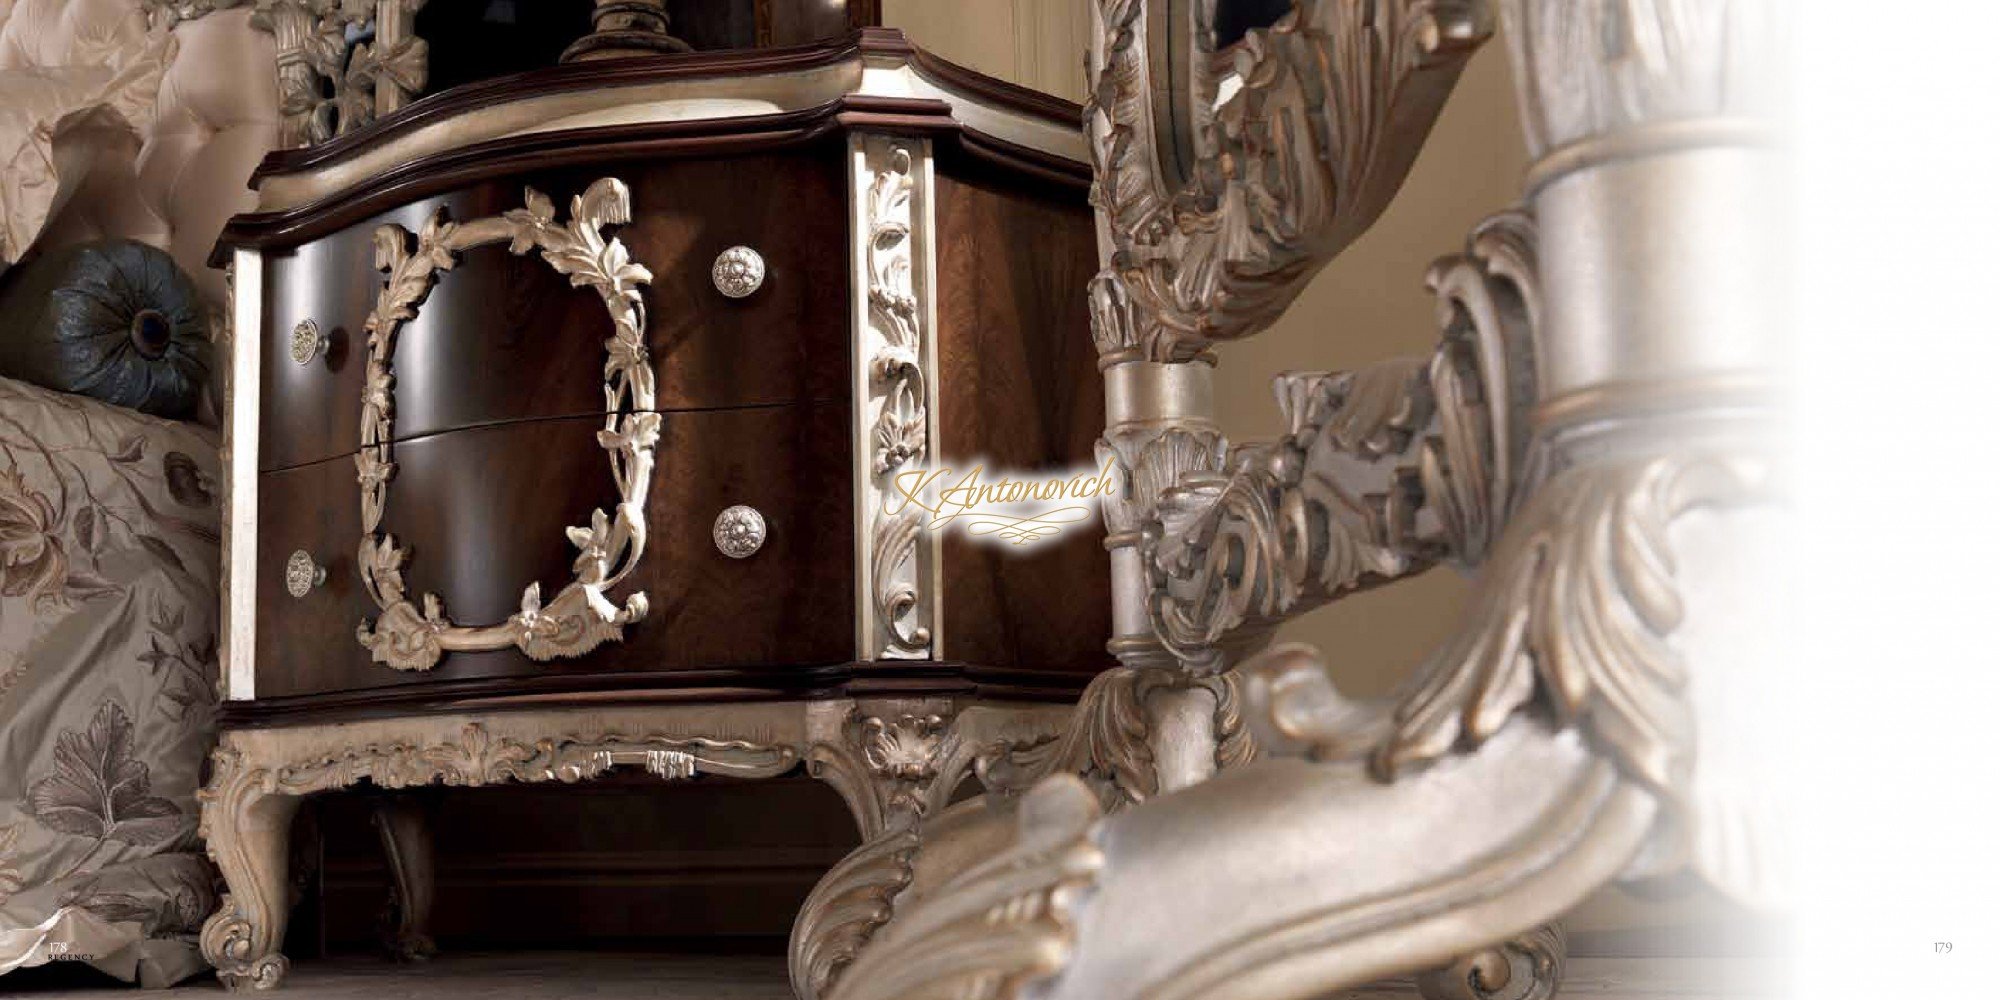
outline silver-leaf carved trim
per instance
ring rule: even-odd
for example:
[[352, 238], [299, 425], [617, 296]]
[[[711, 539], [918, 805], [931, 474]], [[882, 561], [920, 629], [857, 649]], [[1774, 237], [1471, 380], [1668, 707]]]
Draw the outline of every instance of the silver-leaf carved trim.
[[[1189, 78], [1188, 120], [1164, 122], [1148, 53], [1169, 48], [1146, 33], [1161, 20], [1148, 12], [1163, 0], [1098, 0], [1098, 43], [1093, 53], [1085, 117], [1095, 176], [1093, 195], [1111, 250], [1109, 265], [1091, 281], [1092, 329], [1104, 366], [1131, 360], [1171, 362], [1207, 357], [1212, 342], [1255, 335], [1282, 314], [1315, 271], [1371, 225], [1399, 187], [1466, 59], [1491, 34], [1493, 17], [1485, 0], [1303, 0], [1271, 26], [1248, 31], [1226, 63], [1214, 50], [1212, 25], [1196, 24], [1189, 52], [1174, 54]], [[1188, 134], [1195, 159], [1184, 182], [1164, 169], [1161, 132]], [[1230, 66], [1232, 89], [1218, 103], [1220, 65]], [[1211, 17], [1213, 4], [1196, 4], [1194, 17]]]
[[1261, 642], [1279, 623], [1357, 589], [1393, 580], [1447, 560], [1471, 567], [1482, 562], [1517, 498], [1531, 488], [1520, 412], [1535, 399], [1530, 341], [1538, 300], [1535, 221], [1525, 211], [1507, 210], [1485, 220], [1472, 233], [1465, 252], [1435, 262], [1427, 280], [1437, 296], [1442, 336], [1432, 356], [1397, 358], [1349, 372], [1288, 373], [1273, 380], [1286, 431], [1277, 441], [1234, 449], [1222, 474], [1185, 467], [1171, 486], [1156, 483], [1156, 519], [1142, 529], [1141, 554], [1150, 578], [1149, 614], [1158, 638], [1186, 667], [1205, 673], [1225, 668], [1236, 654]]
[[[365, 587], [383, 614], [358, 628], [357, 637], [375, 660], [398, 670], [427, 670], [447, 651], [489, 650], [515, 646], [536, 660], [579, 655], [622, 636], [624, 627], [646, 616], [649, 607], [644, 593], [631, 593], [620, 608], [607, 595], [634, 569], [646, 546], [645, 511], [661, 420], [655, 409], [655, 381], [644, 339], [645, 317], [640, 287], [651, 280], [650, 271], [630, 258], [622, 241], [604, 236], [601, 228], [630, 221], [629, 191], [620, 180], [605, 177], [572, 200], [570, 222], [557, 223], [552, 201], [529, 188], [525, 208], [461, 224], [435, 215], [417, 235], [413, 250], [408, 231], [390, 224], [375, 231], [376, 265], [389, 275], [364, 326], [368, 350], [357, 465], [364, 533], [357, 558]], [[420, 605], [408, 599], [402, 573], [410, 551], [379, 531], [393, 473], [393, 355], [397, 331], [410, 319], [441, 273], [452, 268], [463, 250], [503, 241], [517, 255], [534, 251], [575, 286], [589, 286], [603, 300], [612, 320], [613, 334], [605, 343], [605, 423], [596, 440], [607, 453], [620, 501], [610, 512], [595, 510], [586, 525], [566, 529], [577, 550], [576, 578], [545, 604], [537, 582], [525, 588], [520, 611], [502, 623], [474, 628], [450, 622], [437, 595], [423, 595]]]
[[850, 140], [857, 219], [857, 280], [865, 288], [863, 311], [857, 318], [857, 452], [865, 456], [860, 512], [867, 536], [862, 551], [867, 606], [862, 617], [860, 657], [866, 658], [925, 658], [933, 655], [936, 554], [920, 508], [900, 502], [894, 485], [897, 474], [927, 464], [935, 419], [929, 277], [929, 148], [926, 142], [878, 135], [853, 135]]
[[257, 879], [254, 875], [268, 865], [262, 833], [252, 818], [275, 805], [320, 792], [349, 787], [364, 780], [389, 789], [435, 784], [475, 787], [505, 783], [578, 782], [598, 777], [612, 767], [632, 762], [668, 780], [711, 774], [742, 778], [771, 778], [796, 769], [800, 755], [790, 746], [648, 734], [565, 732], [531, 741], [496, 734], [483, 723], [469, 722], [445, 738], [392, 740], [347, 746], [334, 753], [293, 757], [246, 750], [235, 734], [224, 734], [211, 757], [210, 779], [196, 794], [201, 806], [199, 832], [209, 854], [228, 878], [231, 890], [201, 928], [200, 949], [229, 987], [274, 988], [284, 976], [289, 963], [277, 950], [286, 907], [282, 879]]

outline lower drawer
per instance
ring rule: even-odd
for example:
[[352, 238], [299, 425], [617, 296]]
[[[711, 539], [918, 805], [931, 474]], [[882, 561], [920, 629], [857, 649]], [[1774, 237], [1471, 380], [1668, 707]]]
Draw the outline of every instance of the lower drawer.
[[[853, 649], [853, 534], [847, 406], [842, 402], [664, 414], [647, 512], [648, 539], [643, 558], [613, 600], [636, 588], [648, 594], [651, 613], [615, 641], [581, 657], [537, 663], [515, 649], [447, 653], [432, 671], [402, 672], [372, 661], [355, 636], [356, 625], [379, 614], [355, 570], [361, 531], [356, 467], [351, 456], [261, 475], [259, 492], [256, 696], [261, 699], [448, 681], [549, 674], [737, 668], [764, 670], [848, 661]], [[594, 439], [601, 417], [544, 420], [461, 430], [398, 443], [382, 528], [412, 552], [404, 574], [413, 601], [436, 593], [451, 620], [468, 626], [498, 623], [518, 610], [523, 589], [535, 580], [550, 598], [571, 580], [574, 549], [563, 532], [617, 501], [606, 455]], [[745, 560], [725, 557], [711, 538], [716, 514], [737, 503], [755, 507], [769, 524], [764, 547]], [[296, 550], [327, 570], [324, 583], [296, 599], [286, 590], [286, 562]]]

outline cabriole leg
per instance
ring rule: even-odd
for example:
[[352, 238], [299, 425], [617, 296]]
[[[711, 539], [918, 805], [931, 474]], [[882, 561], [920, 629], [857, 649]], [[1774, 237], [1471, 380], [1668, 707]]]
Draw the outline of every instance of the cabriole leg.
[[220, 910], [205, 923], [200, 938], [201, 953], [217, 970], [223, 985], [232, 991], [273, 989], [281, 982], [290, 964], [279, 951], [289, 917], [287, 872], [289, 832], [300, 798], [279, 791], [270, 770], [251, 766], [226, 742], [215, 752], [213, 777], [200, 794], [202, 835], [228, 886]]

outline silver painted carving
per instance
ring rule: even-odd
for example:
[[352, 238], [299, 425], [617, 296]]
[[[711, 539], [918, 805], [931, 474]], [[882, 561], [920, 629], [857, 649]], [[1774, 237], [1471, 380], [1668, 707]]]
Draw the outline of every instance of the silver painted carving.
[[308, 318], [297, 323], [291, 332], [289, 348], [291, 358], [298, 366], [305, 366], [328, 349], [329, 339], [321, 330], [316, 321]]
[[849, 152], [855, 193], [857, 286], [867, 290], [856, 321], [857, 357], [857, 453], [868, 457], [858, 514], [866, 528], [859, 554], [864, 584], [858, 655], [864, 658], [927, 658], [933, 653], [937, 572], [934, 536], [924, 529], [921, 509], [901, 502], [893, 484], [898, 473], [927, 463], [935, 420], [934, 335], [932, 329], [929, 147], [927, 141], [858, 133], [849, 138]]
[[1225, 474], [1191, 473], [1157, 493], [1158, 529], [1146, 534], [1141, 548], [1150, 583], [1149, 613], [1156, 634], [1187, 668], [1218, 671], [1267, 639], [1276, 624], [1357, 589], [1395, 579], [1447, 559], [1469, 566], [1480, 563], [1513, 501], [1527, 446], [1518, 411], [1533, 393], [1532, 358], [1525, 349], [1537, 302], [1534, 223], [1525, 212], [1508, 210], [1479, 224], [1464, 254], [1439, 261], [1428, 275], [1446, 329], [1431, 357], [1395, 359], [1352, 372], [1286, 374], [1274, 382], [1287, 433], [1275, 442], [1235, 449]]
[[[289, 0], [258, 0], [252, 23], [271, 30], [278, 44], [277, 63], [280, 98], [280, 141], [285, 147], [309, 146], [359, 128], [405, 104], [427, 81], [428, 44], [413, 32], [414, 15], [424, 0]], [[370, 28], [373, 41], [354, 43]]]
[[727, 297], [738, 299], [749, 296], [761, 288], [765, 277], [765, 264], [760, 254], [752, 248], [738, 245], [720, 253], [712, 265], [711, 275], [715, 288]]
[[[1205, 355], [1212, 342], [1255, 334], [1281, 314], [1316, 271], [1371, 224], [1395, 194], [1465, 60], [1491, 33], [1491, 13], [1481, 0], [1300, 0], [1292, 14], [1247, 36], [1226, 61], [1213, 54], [1213, 28], [1198, 22], [1190, 32], [1195, 51], [1179, 57], [1189, 82], [1188, 121], [1168, 124], [1191, 139], [1195, 160], [1185, 182], [1164, 168], [1155, 119], [1170, 112], [1153, 101], [1164, 81], [1154, 78], [1147, 37], [1173, 17], [1206, 18], [1212, 5], [1140, 0], [1098, 0], [1100, 36], [1091, 56], [1091, 98], [1084, 109], [1096, 176], [1094, 199], [1105, 222], [1112, 263], [1091, 282], [1093, 333], [1106, 365], [1128, 360], [1184, 361]], [[1226, 66], [1239, 87], [1218, 104], [1218, 66]], [[1328, 72], [1328, 67], [1367, 67], [1350, 72]]]
[[[1695, 0], [1579, 5], [1563, 0], [1506, 0], [1524, 106], [1553, 147], [1530, 172], [1526, 203], [1478, 226], [1466, 251], [1431, 270], [1443, 334], [1434, 353], [1345, 373], [1282, 376], [1276, 385], [1287, 426], [1279, 441], [1226, 451], [1184, 412], [1169, 433], [1137, 426], [1141, 406], [1116, 407], [1106, 439], [1131, 481], [1112, 528], [1136, 534], [1146, 581], [1148, 622], [1178, 665], [1201, 677], [1233, 667], [1259, 747], [1291, 759], [1252, 761], [1084, 824], [1104, 857], [1071, 894], [1066, 934], [1042, 933], [1031, 961], [1011, 924], [967, 925], [993, 899], [966, 879], [997, 851], [1020, 859], [1015, 885], [1059, 880], [1060, 862], [1019, 855], [1037, 835], [1059, 843], [1077, 824], [1024, 821], [1010, 836], [974, 818], [921, 844], [918, 882], [836, 985], [835, 1000], [1031, 995], [1043, 1000], [1221, 1000], [1328, 995], [1404, 971], [1431, 997], [1547, 998], [1561, 977], [1562, 933], [1552, 923], [1606, 882], [1686, 871], [1746, 901], [1769, 845], [1761, 816], [1699, 777], [1733, 746], [1713, 726], [1739, 720], [1723, 670], [1760, 667], [1693, 657], [1709, 641], [1675, 567], [1686, 557], [1733, 558], [1727, 529], [1777, 502], [1769, 370], [1713, 328], [1757, 314], [1753, 282], [1704, 279], [1758, 262], [1755, 212], [1703, 214], [1698, 232], [1678, 224], [1679, 211], [1755, 205], [1771, 163], [1735, 116], [1756, 105], [1731, 94], [1764, 6], [1751, 0]], [[1250, 30], [1226, 61], [1204, 50], [1211, 4], [1100, 0], [1090, 116], [1108, 264], [1092, 293], [1110, 395], [1164, 409], [1215, 341], [1253, 334], [1281, 312], [1304, 279], [1362, 232], [1400, 182], [1458, 68], [1493, 19], [1478, 0], [1303, 0], [1271, 27]], [[1311, 650], [1282, 646], [1237, 665], [1283, 621], [1314, 605], [1446, 560], [1475, 573], [1475, 592], [1457, 627], [1394, 697], [1345, 698]], [[1128, 705], [1107, 715], [1086, 703], [1047, 788], [1128, 760], [1162, 721]], [[1163, 58], [1182, 60], [1192, 91], [1175, 121], [1150, 76]], [[1193, 154], [1184, 185], [1159, 169], [1158, 137], [1181, 137]], [[1119, 641], [1141, 658], [1144, 640], [1121, 619]], [[1188, 50], [1159, 38], [1185, 16]], [[962, 856], [958, 874], [923, 859]], [[1617, 155], [1578, 155], [1584, 139]]]
[[939, 902], [888, 924], [836, 982], [831, 1000], [903, 997], [945, 997], [967, 1000], [1016, 996], [1058, 972], [1069, 958], [1075, 935], [1075, 914], [1106, 860], [1094, 837], [1100, 809], [1093, 793], [1073, 776], [1060, 776], [1036, 787], [1021, 799], [1017, 839], [1005, 849], [956, 876], [930, 897]]
[[1563, 979], [1563, 968], [1567, 953], [1567, 935], [1561, 925], [1552, 923], [1465, 957], [1444, 968], [1427, 971], [1415, 979], [1420, 994], [1428, 1000], [1553, 1000]]
[[989, 789], [998, 788], [1010, 757], [1033, 753], [1049, 741], [1049, 730], [1000, 718], [980, 709], [955, 714], [947, 702], [935, 706], [862, 702], [841, 721], [837, 732], [815, 742], [806, 753], [808, 772], [843, 794], [865, 839], [863, 845], [823, 877], [800, 910], [790, 940], [790, 969], [794, 991], [801, 1000], [823, 998], [890, 915], [900, 894], [910, 885], [924, 822], [941, 813], [967, 778], [975, 776]]
[[760, 550], [766, 538], [767, 526], [764, 518], [755, 508], [745, 505], [734, 505], [724, 510], [717, 516], [712, 529], [712, 538], [719, 551], [733, 559], [747, 558]]
[[323, 585], [326, 578], [326, 568], [317, 564], [305, 550], [295, 550], [288, 558], [285, 568], [286, 591], [294, 598], [303, 598], [313, 589]]
[[[336, 752], [297, 757], [270, 753], [270, 741], [246, 741], [240, 733], [225, 733], [214, 754], [210, 780], [197, 794], [201, 804], [200, 834], [229, 885], [219, 910], [206, 921], [200, 936], [201, 951], [230, 990], [276, 987], [290, 966], [279, 950], [289, 904], [284, 873], [284, 837], [301, 797], [365, 781], [390, 789], [429, 784], [477, 786], [510, 782], [580, 781], [595, 778], [613, 766], [638, 762], [664, 777], [685, 777], [696, 772], [747, 778], [772, 777], [795, 769], [799, 759], [793, 748], [738, 741], [562, 733], [531, 741], [494, 735], [485, 724], [472, 721], [447, 738], [346, 745]], [[386, 722], [388, 728], [413, 731], [430, 724], [421, 719]]]
[[[445, 651], [517, 647], [536, 660], [579, 655], [622, 636], [624, 628], [648, 614], [646, 595], [631, 593], [620, 608], [607, 595], [634, 569], [646, 546], [645, 512], [661, 418], [655, 410], [655, 382], [644, 340], [645, 321], [640, 286], [652, 280], [648, 269], [631, 260], [623, 243], [600, 230], [630, 220], [629, 194], [623, 182], [606, 177], [572, 200], [570, 222], [558, 224], [551, 200], [529, 188], [526, 208], [460, 224], [435, 216], [415, 238], [398, 226], [383, 226], [375, 232], [376, 264], [389, 275], [365, 326], [369, 351], [361, 417], [361, 447], [356, 457], [364, 534], [357, 557], [364, 585], [383, 613], [375, 621], [362, 623], [356, 635], [375, 660], [398, 670], [429, 670]], [[574, 284], [595, 290], [611, 315], [613, 334], [605, 343], [605, 422], [596, 442], [606, 451], [621, 499], [614, 509], [592, 511], [588, 524], [566, 529], [577, 550], [576, 578], [544, 605], [538, 582], [526, 587], [519, 612], [500, 624], [469, 627], [450, 622], [437, 595], [424, 595], [418, 605], [406, 595], [402, 572], [410, 551], [379, 531], [393, 473], [393, 358], [396, 335], [440, 276], [466, 249], [504, 241], [515, 255], [534, 251]]]

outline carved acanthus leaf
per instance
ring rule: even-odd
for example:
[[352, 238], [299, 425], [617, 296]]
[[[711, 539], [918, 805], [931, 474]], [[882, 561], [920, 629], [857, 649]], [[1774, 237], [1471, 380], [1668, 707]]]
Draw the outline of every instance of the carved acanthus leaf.
[[1746, 504], [1769, 496], [1771, 463], [1760, 453], [1693, 449], [1677, 454], [1644, 453], [1603, 459], [1555, 474], [1523, 504], [1480, 574], [1463, 626], [1430, 656], [1402, 693], [1379, 703], [1342, 698], [1310, 651], [1296, 646], [1274, 650], [1245, 667], [1257, 722], [1268, 745], [1333, 758], [1367, 755], [1377, 776], [1390, 781], [1399, 770], [1482, 744], [1518, 713], [1539, 705], [1560, 725], [1575, 725], [1633, 780], [1674, 801], [1685, 792], [1694, 736], [1684, 693], [1687, 670], [1668, 640], [1683, 615], [1666, 531], [1689, 510]]
[[857, 136], [852, 139], [864, 237], [858, 249], [859, 280], [866, 281], [865, 318], [857, 334], [860, 386], [866, 397], [857, 409], [870, 478], [864, 498], [864, 523], [870, 524], [870, 610], [873, 624], [864, 640], [866, 657], [917, 658], [930, 655], [932, 609], [926, 595], [932, 548], [917, 508], [905, 505], [894, 487], [894, 476], [907, 466], [920, 466], [930, 457], [931, 387], [927, 374], [931, 362], [923, 324], [928, 321], [916, 277], [927, 220], [919, 216], [918, 185], [926, 176], [915, 143], [886, 136]]
[[1275, 442], [1235, 449], [1225, 475], [1193, 470], [1157, 494], [1156, 520], [1144, 529], [1141, 550], [1151, 581], [1149, 609], [1158, 638], [1184, 665], [1201, 673], [1225, 669], [1232, 657], [1283, 621], [1356, 589], [1401, 577], [1448, 558], [1470, 566], [1479, 563], [1524, 483], [1525, 438], [1513, 412], [1534, 397], [1529, 340], [1536, 301], [1533, 222], [1524, 212], [1509, 210], [1477, 226], [1464, 253], [1435, 263], [1428, 281], [1439, 298], [1442, 338], [1432, 357], [1395, 359], [1351, 372], [1286, 374], [1273, 384], [1288, 433]]
[[1105, 364], [1123, 360], [1183, 361], [1203, 356], [1213, 341], [1254, 335], [1281, 314], [1314, 272], [1371, 224], [1397, 190], [1467, 56], [1491, 33], [1491, 17], [1483, 0], [1303, 0], [1271, 27], [1251, 30], [1236, 47], [1230, 73], [1236, 88], [1217, 106], [1212, 31], [1197, 23], [1192, 52], [1180, 55], [1194, 84], [1188, 120], [1169, 123], [1193, 139], [1195, 160], [1185, 184], [1163, 171], [1156, 126], [1146, 38], [1149, 0], [1100, 0], [1101, 47], [1092, 62], [1092, 95], [1085, 112], [1097, 180], [1094, 200], [1108, 223], [1113, 259], [1092, 283], [1091, 300], [1095, 336]]

